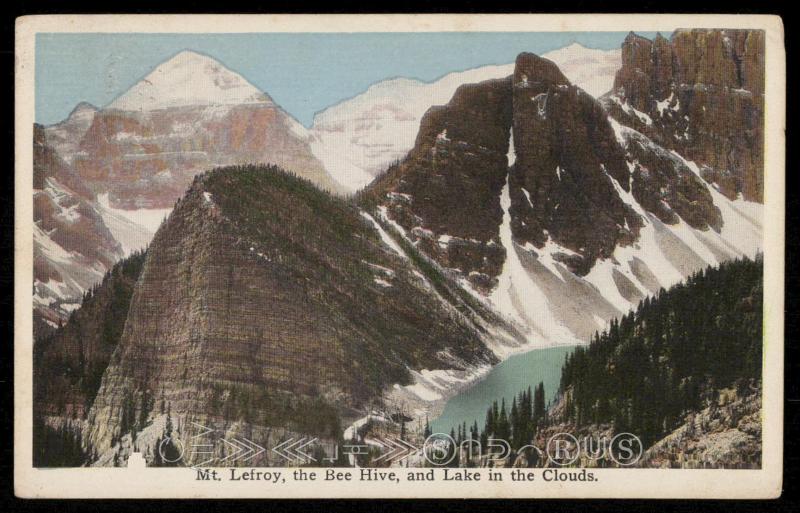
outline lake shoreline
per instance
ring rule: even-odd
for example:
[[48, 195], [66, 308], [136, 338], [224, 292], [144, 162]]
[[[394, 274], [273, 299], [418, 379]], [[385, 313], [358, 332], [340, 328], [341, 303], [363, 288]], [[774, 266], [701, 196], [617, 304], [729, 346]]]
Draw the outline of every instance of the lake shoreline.
[[528, 387], [534, 388], [540, 381], [545, 383], [546, 400], [550, 402], [558, 390], [564, 358], [575, 349], [577, 345], [552, 345], [513, 354], [465, 386], [461, 387], [453, 394], [437, 403], [436, 413], [429, 418], [431, 431], [449, 433], [451, 428], [455, 429], [465, 421], [469, 428], [476, 420], [481, 428], [485, 419], [486, 411], [495, 400], [499, 402], [504, 398], [509, 409], [513, 398]]

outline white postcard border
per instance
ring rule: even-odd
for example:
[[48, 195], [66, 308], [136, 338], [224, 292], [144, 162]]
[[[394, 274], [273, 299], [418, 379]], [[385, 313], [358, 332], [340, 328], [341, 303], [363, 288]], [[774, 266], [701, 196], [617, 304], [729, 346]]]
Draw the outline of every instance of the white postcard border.
[[[624, 15], [620, 14], [496, 15], [423, 15], [53, 15], [22, 17], [16, 22], [15, 213], [14, 454], [14, 485], [17, 496], [33, 498], [159, 498], [282, 497], [293, 498], [336, 497], [361, 498], [384, 497], [523, 498], [774, 498], [781, 494], [783, 465], [784, 251], [785, 189], [785, 56], [783, 26], [780, 17], [761, 15]], [[663, 31], [692, 27], [762, 29], [766, 31], [764, 262], [763, 458], [761, 470], [593, 469], [598, 482], [545, 483], [541, 479], [542, 469], [531, 469], [538, 474], [534, 484], [487, 481], [489, 469], [476, 469], [484, 476], [481, 482], [466, 485], [438, 480], [432, 483], [342, 482], [287, 483], [273, 486], [258, 482], [198, 482], [192, 469], [141, 469], [111, 468], [37, 469], [32, 467], [32, 336], [31, 285], [33, 278], [32, 139], [34, 108], [35, 37], [37, 33], [120, 32], [141, 33], [349, 32], [556, 31]]]

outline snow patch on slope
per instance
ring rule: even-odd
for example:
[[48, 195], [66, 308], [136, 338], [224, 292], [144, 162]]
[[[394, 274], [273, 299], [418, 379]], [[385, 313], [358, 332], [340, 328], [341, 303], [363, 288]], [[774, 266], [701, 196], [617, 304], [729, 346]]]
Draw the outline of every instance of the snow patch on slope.
[[438, 369], [432, 370], [424, 369], [418, 372], [412, 370], [411, 373], [415, 383], [404, 387], [395, 384], [395, 389], [404, 389], [424, 401], [434, 401], [441, 400], [452, 394], [453, 389], [459, 388], [488, 373], [492, 366], [487, 365], [479, 365], [467, 371], [452, 369]]
[[615, 103], [627, 114], [633, 117], [636, 117], [641, 122], [647, 125], [652, 125], [652, 118], [647, 114], [636, 109], [629, 104], [625, 101], [621, 100], [616, 96], [610, 96], [611, 100]]
[[[133, 224], [152, 234], [156, 232], [164, 220], [168, 217], [171, 212], [172, 208], [158, 209], [138, 209], [134, 210], [116, 209], [110, 206], [109, 193], [98, 194], [97, 200], [102, 209], [108, 215], [112, 215], [124, 219]], [[145, 245], [150, 244], [148, 239]]]
[[[511, 168], [515, 164], [516, 160], [516, 154], [513, 135], [513, 127], [509, 132], [509, 137], [507, 157], [508, 167]], [[525, 192], [528, 197], [528, 201], [530, 202], [530, 197], [526, 190]]]
[[361, 210], [361, 216], [371, 223], [378, 233], [383, 243], [402, 258], [407, 260], [409, 258], [402, 249], [374, 218], [369, 214]]
[[491, 295], [490, 300], [499, 312], [507, 318], [527, 328], [527, 337], [531, 348], [561, 343], [575, 344], [579, 342], [569, 330], [553, 315], [547, 297], [524, 267], [517, 253], [517, 246], [513, 241], [511, 226], [511, 217], [509, 211], [511, 204], [507, 177], [500, 199], [503, 215], [503, 220], [500, 229], [500, 239], [507, 252], [502, 272], [498, 279], [498, 285]]
[[697, 164], [687, 160], [675, 153], [707, 186], [715, 204], [720, 209], [724, 222], [723, 226], [718, 237], [725, 245], [737, 253], [753, 257], [763, 249], [763, 205], [759, 203], [746, 201], [740, 197], [732, 201], [718, 191], [714, 185], [707, 184], [702, 178]]
[[[114, 238], [122, 247], [124, 256], [128, 256], [133, 252], [147, 247], [154, 236], [154, 232], [143, 225], [132, 221], [127, 217], [120, 215], [118, 210], [111, 209], [98, 202], [96, 209], [105, 224], [108, 228]], [[105, 194], [106, 198], [107, 205], [107, 194]]]
[[44, 192], [50, 197], [57, 210], [53, 213], [54, 217], [68, 224], [73, 224], [78, 221], [81, 216], [78, 210], [80, 203], [75, 197], [75, 194], [62, 187], [59, 182], [51, 178], [46, 178]]
[[[641, 271], [636, 273], [635, 265], [643, 266], [661, 287], [667, 288], [683, 280], [690, 272], [707, 265], [716, 266], [723, 260], [745, 255], [752, 258], [761, 250], [763, 244], [762, 233], [762, 205], [738, 199], [732, 202], [703, 179], [696, 164], [673, 152], [673, 157], [696, 175], [711, 194], [714, 203], [722, 213], [723, 225], [719, 233], [709, 228], [705, 230], [694, 229], [679, 217], [676, 224], [669, 225], [662, 222], [653, 214], [645, 210], [629, 191], [625, 191], [615, 179], [606, 173], [620, 198], [642, 217], [644, 224], [640, 231], [638, 240], [628, 246], [618, 246], [611, 257], [597, 261], [584, 279], [591, 284], [618, 310], [623, 313], [636, 306], [636, 302], [625, 298], [614, 278], [615, 271], [625, 277], [643, 296], [658, 292], [644, 283]], [[632, 141], [656, 151], [660, 148], [641, 133], [620, 124], [609, 116], [609, 121], [621, 146], [625, 149]], [[628, 161], [629, 169], [634, 170], [634, 163]]]
[[[584, 343], [593, 330], [603, 326], [612, 318], [635, 308], [640, 300], [682, 281], [691, 273], [709, 265], [716, 266], [722, 261], [744, 255], [752, 257], [762, 248], [762, 205], [739, 199], [732, 201], [701, 179], [722, 214], [724, 223], [719, 233], [713, 229], [697, 230], [679, 217], [676, 224], [666, 224], [643, 207], [633, 196], [635, 162], [628, 161], [631, 176], [627, 180], [628, 190], [600, 167], [621, 200], [642, 218], [643, 223], [636, 241], [628, 245], [616, 247], [611, 255], [595, 262], [586, 276], [574, 275], [560, 260], [560, 255], [574, 255], [573, 251], [560, 245], [549, 237], [543, 247], [538, 248], [529, 243], [523, 248], [514, 243], [510, 227], [508, 190], [504, 189], [500, 200], [504, 214], [499, 236], [508, 254], [498, 284], [490, 296], [490, 303], [505, 317], [529, 329], [529, 344]], [[619, 143], [625, 149], [629, 143], [650, 146], [652, 151], [665, 151], [641, 134], [608, 118]], [[701, 174], [696, 165], [674, 154], [677, 172]], [[514, 147], [512, 138], [509, 142], [508, 162], [514, 163]], [[506, 352], [491, 347], [501, 359]], [[523, 190], [525, 201], [531, 201], [529, 195]]]
[[[561, 272], [568, 272], [567, 268], [560, 263], [555, 256], [561, 254], [569, 256], [578, 255], [575, 252], [555, 242], [549, 236], [542, 248], [537, 248], [530, 243], [526, 243], [525, 249], [537, 255], [538, 261], [544, 265], [550, 272], [562, 281], [565, 281]], [[529, 196], [527, 201], [531, 202]]]
[[72, 305], [79, 305], [83, 294], [87, 288], [101, 280], [107, 269], [99, 263], [91, 264], [86, 261], [85, 257], [75, 252], [66, 250], [52, 239], [49, 234], [34, 223], [33, 231], [34, 253], [34, 259], [45, 263], [57, 278], [49, 277], [45, 282], [35, 278], [33, 286], [33, 307], [41, 307], [58, 312], [64, 317], [76, 307]]

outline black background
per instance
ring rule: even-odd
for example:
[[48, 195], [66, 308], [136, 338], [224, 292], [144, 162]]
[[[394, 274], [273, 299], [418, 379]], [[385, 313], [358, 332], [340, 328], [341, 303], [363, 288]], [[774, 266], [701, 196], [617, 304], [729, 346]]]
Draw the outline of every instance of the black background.
[[[5, 166], [0, 168], [0, 248], [3, 254], [0, 263], [0, 389], [3, 398], [0, 407], [0, 468], [3, 472], [0, 482], [1, 511], [93, 511], [106, 510], [140, 512], [155, 509], [222, 512], [251, 508], [268, 513], [285, 511], [322, 512], [362, 510], [380, 512], [395, 510], [403, 511], [468, 512], [540, 510], [551, 513], [581, 511], [678, 511], [682, 512], [705, 511], [800, 511], [796, 490], [800, 447], [797, 441], [800, 422], [800, 370], [797, 331], [800, 315], [797, 290], [799, 249], [797, 227], [800, 222], [797, 151], [791, 134], [798, 113], [794, 53], [794, 21], [787, 8], [791, 3], [760, 1], [721, 1], [711, 2], [666, 0], [656, 1], [556, 1], [530, 0], [526, 2], [477, 2], [470, 0], [443, 2], [340, 2], [335, 4], [300, 0], [289, 2], [187, 2], [107, 0], [103, 2], [18, 1], [6, 3], [0, 28], [1, 95], [3, 122], [0, 126], [0, 146]], [[237, 501], [81, 501], [19, 500], [13, 493], [13, 330], [14, 130], [14, 23], [16, 17], [29, 14], [128, 13], [189, 13], [194, 11], [204, 13], [424, 12], [435, 13], [591, 12], [777, 14], [783, 16], [787, 57], [787, 110], [786, 251], [784, 462], [783, 494], [780, 499], [768, 501], [605, 500], [431, 501], [414, 500], [398, 501]]]

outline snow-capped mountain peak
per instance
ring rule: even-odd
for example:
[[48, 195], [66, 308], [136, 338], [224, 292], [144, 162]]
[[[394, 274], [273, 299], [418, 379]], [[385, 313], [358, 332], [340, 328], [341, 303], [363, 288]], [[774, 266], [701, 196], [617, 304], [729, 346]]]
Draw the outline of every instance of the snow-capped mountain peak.
[[240, 75], [230, 70], [212, 58], [186, 49], [156, 67], [153, 71], [123, 94], [110, 103], [106, 108], [130, 111], [148, 111], [175, 107], [196, 106], [253, 104], [272, 104], [271, 98]]

